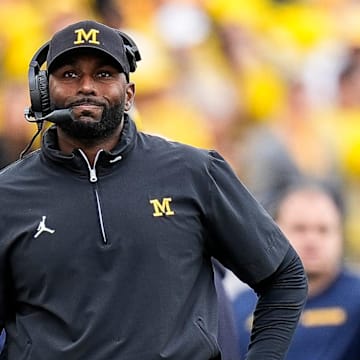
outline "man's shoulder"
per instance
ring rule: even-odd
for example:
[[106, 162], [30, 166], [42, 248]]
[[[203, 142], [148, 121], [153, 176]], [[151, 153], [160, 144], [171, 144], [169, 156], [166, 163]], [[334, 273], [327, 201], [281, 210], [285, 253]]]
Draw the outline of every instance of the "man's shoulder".
[[146, 140], [146, 141], [150, 142], [154, 144], [170, 147], [173, 147], [181, 149], [186, 149], [192, 151], [198, 152], [207, 151], [206, 149], [200, 148], [191, 144], [186, 143], [178, 141], [174, 139], [163, 136], [161, 134], [157, 134], [145, 132], [138, 132], [139, 136]]
[[342, 287], [346, 287], [347, 289], [351, 289], [352, 294], [356, 294], [359, 295], [359, 304], [360, 302], [360, 273], [358, 270], [347, 268], [345, 268], [340, 275], [338, 281], [338, 285]]
[[8, 165], [0, 170], [0, 184], [6, 182], [7, 179], [14, 181], [16, 178], [16, 176], [20, 176], [23, 174], [25, 175], [31, 173], [31, 171], [35, 171], [34, 164], [38, 161], [39, 155], [39, 149], [27, 155], [22, 159], [20, 159]]
[[212, 150], [208, 149], [201, 148], [188, 144], [184, 143], [155, 134], [151, 134], [144, 132], [139, 132], [140, 142], [143, 143], [144, 149], [151, 151], [154, 155], [158, 155], [160, 153], [165, 153], [169, 156], [174, 156], [191, 161], [207, 161], [208, 157]]
[[[329, 306], [335, 304], [339, 306], [358, 308], [360, 312], [360, 277], [358, 273], [348, 269], [343, 269], [340, 273], [336, 279], [328, 288], [320, 294], [309, 298], [305, 306], [307, 309], [311, 308], [315, 308], [323, 306]], [[343, 296], [343, 294], [349, 294], [349, 296]]]

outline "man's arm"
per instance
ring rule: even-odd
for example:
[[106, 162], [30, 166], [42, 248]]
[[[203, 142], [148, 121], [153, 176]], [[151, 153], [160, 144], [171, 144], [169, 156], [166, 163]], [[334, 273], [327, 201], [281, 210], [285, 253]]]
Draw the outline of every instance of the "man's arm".
[[276, 360], [284, 359], [300, 316], [305, 300], [307, 293], [307, 282], [301, 261], [296, 252], [290, 247], [284, 259], [275, 273], [254, 287], [259, 297], [254, 313], [254, 317], [248, 353], [246, 359], [251, 360], [267, 359]]
[[301, 260], [281, 230], [270, 216], [240, 181], [227, 162], [217, 152], [210, 152], [208, 170], [208, 195], [203, 197], [209, 199], [206, 208], [207, 248], [210, 254], [231, 271], [241, 280], [253, 288], [259, 296], [255, 314], [254, 325], [251, 338], [247, 360], [284, 360], [307, 296], [307, 280]]

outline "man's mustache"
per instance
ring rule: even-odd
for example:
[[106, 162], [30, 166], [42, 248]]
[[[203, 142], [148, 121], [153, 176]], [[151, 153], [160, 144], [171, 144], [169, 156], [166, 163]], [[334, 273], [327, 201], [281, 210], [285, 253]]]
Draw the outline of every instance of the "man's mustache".
[[87, 98], [83, 98], [79, 99], [73, 101], [68, 104], [68, 107], [73, 107], [81, 105], [90, 105], [106, 107], [106, 103], [95, 99], [86, 97]]

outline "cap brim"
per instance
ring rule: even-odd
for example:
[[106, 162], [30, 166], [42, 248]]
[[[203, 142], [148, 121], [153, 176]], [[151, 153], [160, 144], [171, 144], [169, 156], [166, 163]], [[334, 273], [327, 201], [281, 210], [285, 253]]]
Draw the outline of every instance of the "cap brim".
[[54, 66], [56, 67], [61, 66], [62, 62], [62, 58], [64, 58], [66, 54], [73, 52], [78, 52], [84, 49], [89, 49], [94, 50], [100, 53], [106, 54], [109, 58], [113, 59], [114, 63], [116, 63], [119, 67], [119, 68], [123, 73], [127, 73], [122, 63], [108, 51], [99, 47], [88, 44], [87, 44], [80, 47], [78, 46], [71, 47], [64, 50], [63, 51], [58, 53], [55, 57], [51, 59], [51, 62], [48, 62], [47, 65], [48, 72], [50, 72], [54, 70]]

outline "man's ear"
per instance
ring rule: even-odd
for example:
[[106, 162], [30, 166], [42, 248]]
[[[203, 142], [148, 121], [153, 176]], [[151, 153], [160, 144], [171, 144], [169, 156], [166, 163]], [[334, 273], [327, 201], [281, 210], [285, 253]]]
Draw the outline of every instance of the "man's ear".
[[124, 107], [125, 111], [129, 111], [132, 107], [134, 102], [135, 92], [135, 84], [133, 83], [128, 83], [126, 89], [126, 98], [125, 105]]

